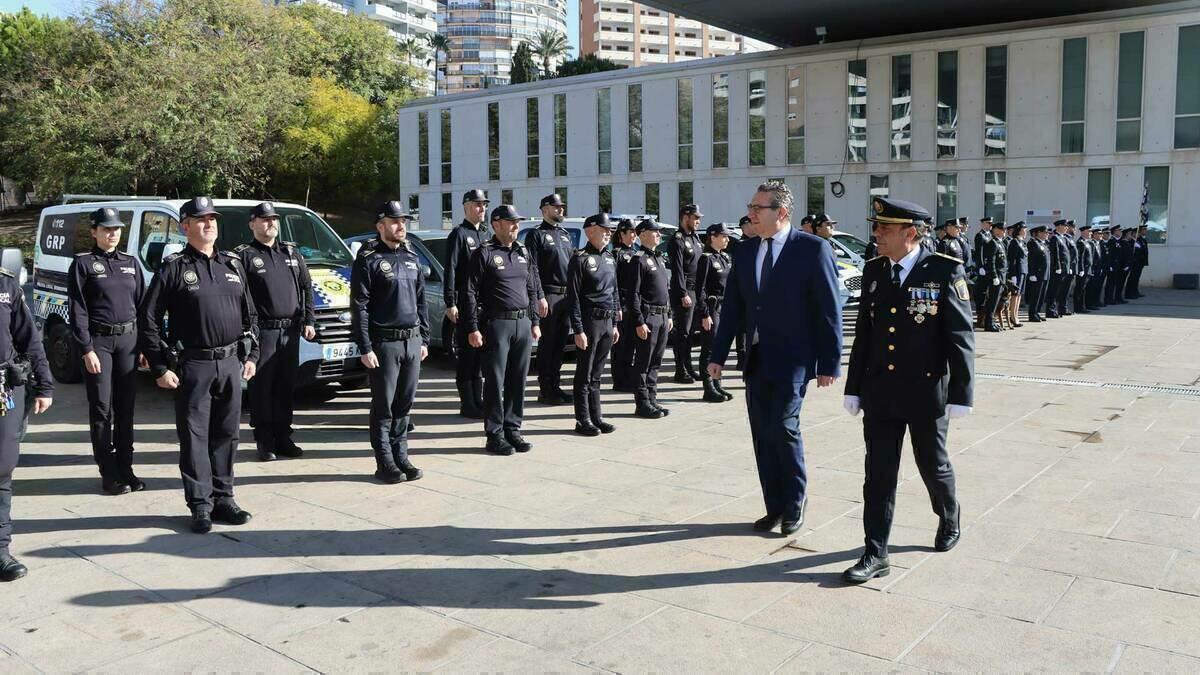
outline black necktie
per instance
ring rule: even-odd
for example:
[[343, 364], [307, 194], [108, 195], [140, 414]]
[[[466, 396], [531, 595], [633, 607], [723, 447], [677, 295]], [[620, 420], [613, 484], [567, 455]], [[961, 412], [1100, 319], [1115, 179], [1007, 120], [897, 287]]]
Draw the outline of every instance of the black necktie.
[[892, 264], [892, 282], [894, 286], [899, 287], [901, 284], [901, 266], [897, 263]]
[[766, 251], [759, 277], [759, 289], [760, 293], [766, 291], [773, 262], [772, 239], [768, 238], [763, 241], [766, 247]]

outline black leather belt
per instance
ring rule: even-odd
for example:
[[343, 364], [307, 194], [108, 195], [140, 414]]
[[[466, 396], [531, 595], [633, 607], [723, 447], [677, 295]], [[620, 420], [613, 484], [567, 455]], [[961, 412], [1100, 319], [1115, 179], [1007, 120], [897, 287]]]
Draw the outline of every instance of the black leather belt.
[[528, 314], [528, 310], [520, 309], [518, 310], [512, 310], [491, 312], [487, 315], [490, 320], [517, 320], [527, 318]]
[[610, 319], [616, 316], [617, 311], [599, 308], [592, 308], [590, 312], [592, 319]]
[[395, 341], [406, 340], [419, 335], [419, 327], [399, 328], [391, 328], [372, 326], [370, 330], [371, 336], [375, 339], [382, 341]]
[[644, 313], [650, 315], [667, 315], [671, 309], [666, 305], [654, 305], [646, 304], [643, 305]]
[[181, 354], [181, 358], [187, 360], [221, 360], [237, 354], [237, 343], [215, 348], [185, 348]]
[[136, 321], [132, 320], [128, 322], [117, 324], [105, 324], [101, 323], [93, 324], [91, 331], [92, 335], [103, 336], [118, 336], [133, 333], [136, 327]]
[[558, 295], [563, 295], [567, 293], [567, 286], [559, 286], [555, 285], [543, 284], [543, 291], [546, 293]]
[[290, 328], [296, 321], [292, 318], [275, 319], [265, 318], [260, 318], [258, 321], [260, 328], [271, 329], [281, 329]]

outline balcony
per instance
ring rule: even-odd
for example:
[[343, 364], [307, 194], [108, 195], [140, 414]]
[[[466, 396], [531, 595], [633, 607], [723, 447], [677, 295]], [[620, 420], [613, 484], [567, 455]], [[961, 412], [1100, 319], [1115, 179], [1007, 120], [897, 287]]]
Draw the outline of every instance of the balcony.
[[593, 20], [596, 22], [617, 23], [615, 24], [633, 26], [633, 15], [628, 13], [621, 13], [606, 11], [598, 11], [593, 14]]
[[632, 44], [634, 36], [632, 33], [607, 30], [601, 30], [594, 34], [595, 39], [607, 42], [616, 42]]
[[652, 63], [669, 63], [670, 57], [666, 54], [639, 53], [641, 63], [645, 64]]
[[668, 19], [665, 15], [659, 16], [643, 15], [639, 17], [640, 25], [645, 27], [652, 26], [657, 26], [666, 28], [668, 24]]
[[699, 38], [693, 38], [677, 37], [674, 39], [675, 47], [678, 49], [696, 50], [698, 53], [703, 47], [703, 40]]
[[668, 43], [668, 37], [664, 35], [641, 34], [639, 37], [642, 45], [651, 46], [663, 47], [665, 48]]

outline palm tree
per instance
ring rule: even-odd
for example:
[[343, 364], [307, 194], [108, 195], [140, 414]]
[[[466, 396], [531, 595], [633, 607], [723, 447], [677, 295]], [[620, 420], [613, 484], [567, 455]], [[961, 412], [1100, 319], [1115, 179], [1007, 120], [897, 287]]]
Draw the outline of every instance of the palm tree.
[[414, 59], [427, 61], [428, 51], [428, 41], [423, 41], [415, 37], [411, 37], [407, 39], [399, 42], [399, 51], [405, 58], [407, 64], [412, 67]]
[[566, 35], [559, 31], [553, 30], [543, 30], [536, 35], [531, 46], [531, 52], [542, 59], [543, 73], [544, 77], [550, 78], [550, 67], [553, 60], [567, 55], [571, 50]]
[[[448, 60], [449, 52], [451, 48], [451, 43], [448, 37], [439, 33], [431, 33], [427, 38], [429, 48], [434, 52], [431, 61], [440, 61], [439, 55], [445, 54]], [[444, 77], [445, 75], [445, 64], [441, 64], [441, 70]], [[439, 93], [437, 90], [435, 83], [435, 94]]]

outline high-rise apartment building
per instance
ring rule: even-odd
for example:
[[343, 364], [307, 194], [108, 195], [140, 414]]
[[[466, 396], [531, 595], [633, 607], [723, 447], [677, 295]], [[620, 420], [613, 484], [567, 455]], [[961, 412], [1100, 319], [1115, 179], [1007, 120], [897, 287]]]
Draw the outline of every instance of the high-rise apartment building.
[[773, 49], [772, 45], [628, 0], [580, 0], [580, 55], [594, 54], [629, 67], [651, 64], [665, 63]]
[[449, 59], [443, 56], [444, 82], [439, 88], [440, 93], [450, 94], [478, 90], [509, 83], [513, 52], [522, 41], [533, 42], [536, 35], [545, 30], [557, 31], [566, 36], [567, 0], [440, 0], [439, 24], [441, 33], [450, 40]]

